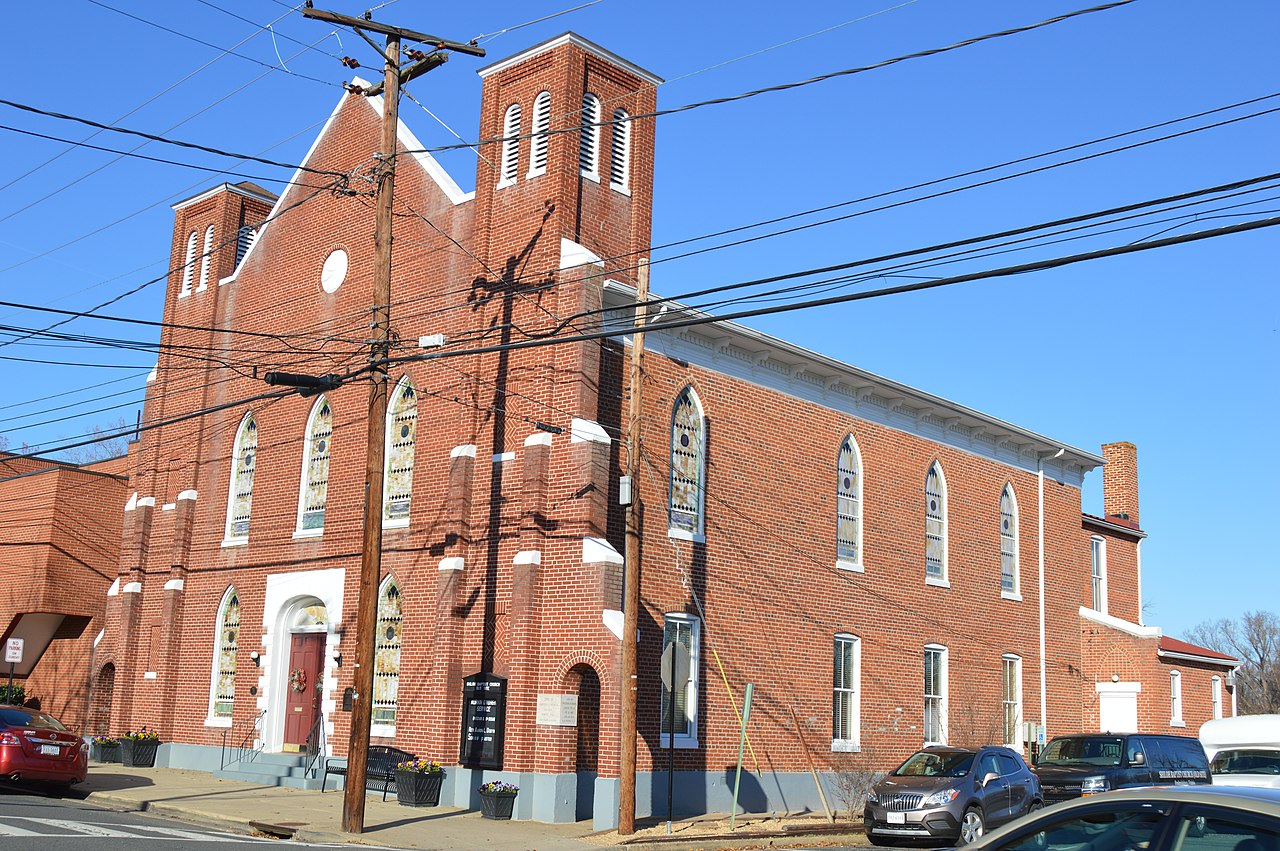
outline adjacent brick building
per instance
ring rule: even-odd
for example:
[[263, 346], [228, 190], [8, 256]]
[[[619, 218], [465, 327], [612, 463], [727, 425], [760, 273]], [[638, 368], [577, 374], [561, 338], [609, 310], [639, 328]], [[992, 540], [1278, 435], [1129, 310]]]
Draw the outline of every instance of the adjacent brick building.
[[[106, 720], [89, 716], [91, 658], [94, 642], [104, 625], [105, 593], [117, 574], [121, 517], [117, 506], [126, 496], [125, 458], [78, 466], [40, 457], [0, 454], [0, 503], [6, 521], [0, 525], [2, 588], [0, 592], [0, 645], [15, 637], [23, 641], [23, 660], [11, 666], [15, 684], [24, 687], [26, 699], [75, 728], [88, 731]], [[11, 665], [0, 667], [0, 678], [7, 682]]]
[[[1052, 735], [1132, 718], [1146, 729], [1170, 728], [1170, 667], [1179, 669], [1185, 725], [1210, 718], [1211, 677], [1226, 683], [1233, 660], [1166, 641], [1141, 621], [1136, 451], [1126, 443], [1107, 446], [1107, 469], [1125, 471], [1107, 495], [1132, 501], [1127, 516], [1082, 516], [1080, 484], [1105, 458], [739, 325], [721, 322], [648, 335], [640, 477], [632, 486], [643, 507], [638, 812], [665, 812], [667, 700], [658, 672], [663, 646], [675, 642], [691, 655], [690, 682], [676, 689], [674, 736], [680, 812], [726, 810], [743, 684], [755, 683], [746, 807], [755, 810], [818, 807], [809, 754], [826, 776], [841, 765], [886, 767], [926, 741], [1006, 741], [1022, 747], [1032, 721]], [[484, 69], [480, 139], [510, 139], [481, 147], [474, 193], [464, 193], [405, 126], [399, 132], [391, 317], [397, 343], [390, 385], [373, 738], [446, 764], [445, 803], [472, 805], [481, 776], [519, 782], [517, 817], [614, 825], [617, 814], [623, 513], [619, 504], [627, 341], [620, 337], [511, 349], [543, 332], [566, 336], [630, 321], [638, 268], [648, 262], [655, 140], [652, 113], [658, 77], [569, 33]], [[281, 198], [249, 184], [226, 184], [177, 204], [162, 353], [135, 448], [117, 585], [95, 665], [113, 671], [112, 725], [158, 727], [170, 765], [214, 768], [246, 751], [280, 753], [320, 743], [328, 754], [346, 752], [350, 694], [364, 493], [368, 329], [374, 259], [369, 167], [376, 159], [380, 102], [350, 93], [340, 102]], [[267, 395], [266, 370], [350, 377], [323, 395]], [[468, 689], [490, 688], [503, 715], [481, 724], [464, 701]], [[1097, 593], [1091, 559], [1094, 535], [1104, 543]], [[409, 361], [432, 334], [435, 359]], [[694, 282], [655, 280], [655, 289], [689, 290]], [[667, 302], [665, 318], [695, 315]]]

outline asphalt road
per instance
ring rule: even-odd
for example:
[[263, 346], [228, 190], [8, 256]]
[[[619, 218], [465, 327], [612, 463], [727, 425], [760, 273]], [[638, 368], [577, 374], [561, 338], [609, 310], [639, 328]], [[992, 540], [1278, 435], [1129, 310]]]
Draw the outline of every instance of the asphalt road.
[[[30, 789], [0, 783], [0, 847], [8, 851], [125, 851], [129, 849], [191, 851], [207, 848], [219, 851], [263, 851], [263, 845], [282, 843], [280, 839], [239, 835], [132, 812], [117, 812], [86, 803], [75, 791], [61, 795], [42, 789]], [[341, 844], [317, 844], [289, 841], [281, 850], [299, 848], [349, 848]]]

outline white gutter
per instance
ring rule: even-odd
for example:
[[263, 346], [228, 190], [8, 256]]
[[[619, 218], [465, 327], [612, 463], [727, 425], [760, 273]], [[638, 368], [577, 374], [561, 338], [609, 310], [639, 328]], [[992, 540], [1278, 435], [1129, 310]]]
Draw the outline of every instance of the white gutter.
[[1038, 588], [1040, 697], [1040, 710], [1041, 724], [1047, 728], [1047, 673], [1046, 650], [1045, 573], [1045, 526], [1044, 473], [1043, 464], [1046, 458], [1057, 459], [1065, 453], [1065, 448], [1059, 448], [1056, 453], [1039, 453], [1037, 459], [1038, 497]]
[[1203, 663], [1234, 669], [1239, 666], [1240, 660], [1232, 658], [1228, 659], [1206, 657], [1199, 655], [1166, 650], [1157, 648], [1158, 657]]

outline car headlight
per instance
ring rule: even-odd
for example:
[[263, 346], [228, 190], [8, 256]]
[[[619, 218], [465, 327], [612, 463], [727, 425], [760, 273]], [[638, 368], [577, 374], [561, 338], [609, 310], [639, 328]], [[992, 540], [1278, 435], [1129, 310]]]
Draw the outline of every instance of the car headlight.
[[922, 800], [922, 806], [941, 806], [949, 803], [955, 799], [959, 794], [957, 790], [953, 789], [946, 789], [929, 794]]
[[1081, 791], [1082, 795], [1094, 794], [1107, 791], [1108, 787], [1108, 782], [1106, 778], [1102, 776], [1084, 778], [1081, 784]]
[[867, 792], [866, 796], [865, 801], [870, 804], [875, 804], [879, 803], [878, 794], [873, 790]]

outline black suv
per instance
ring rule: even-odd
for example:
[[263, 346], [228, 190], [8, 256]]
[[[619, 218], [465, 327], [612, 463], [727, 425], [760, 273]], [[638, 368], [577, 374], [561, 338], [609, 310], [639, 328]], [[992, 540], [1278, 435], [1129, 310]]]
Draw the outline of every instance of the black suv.
[[1208, 761], [1199, 741], [1195, 738], [1166, 735], [1131, 734], [1076, 734], [1053, 738], [1040, 754], [1033, 769], [1040, 779], [1046, 804], [1114, 789], [1158, 785], [1211, 784]]

